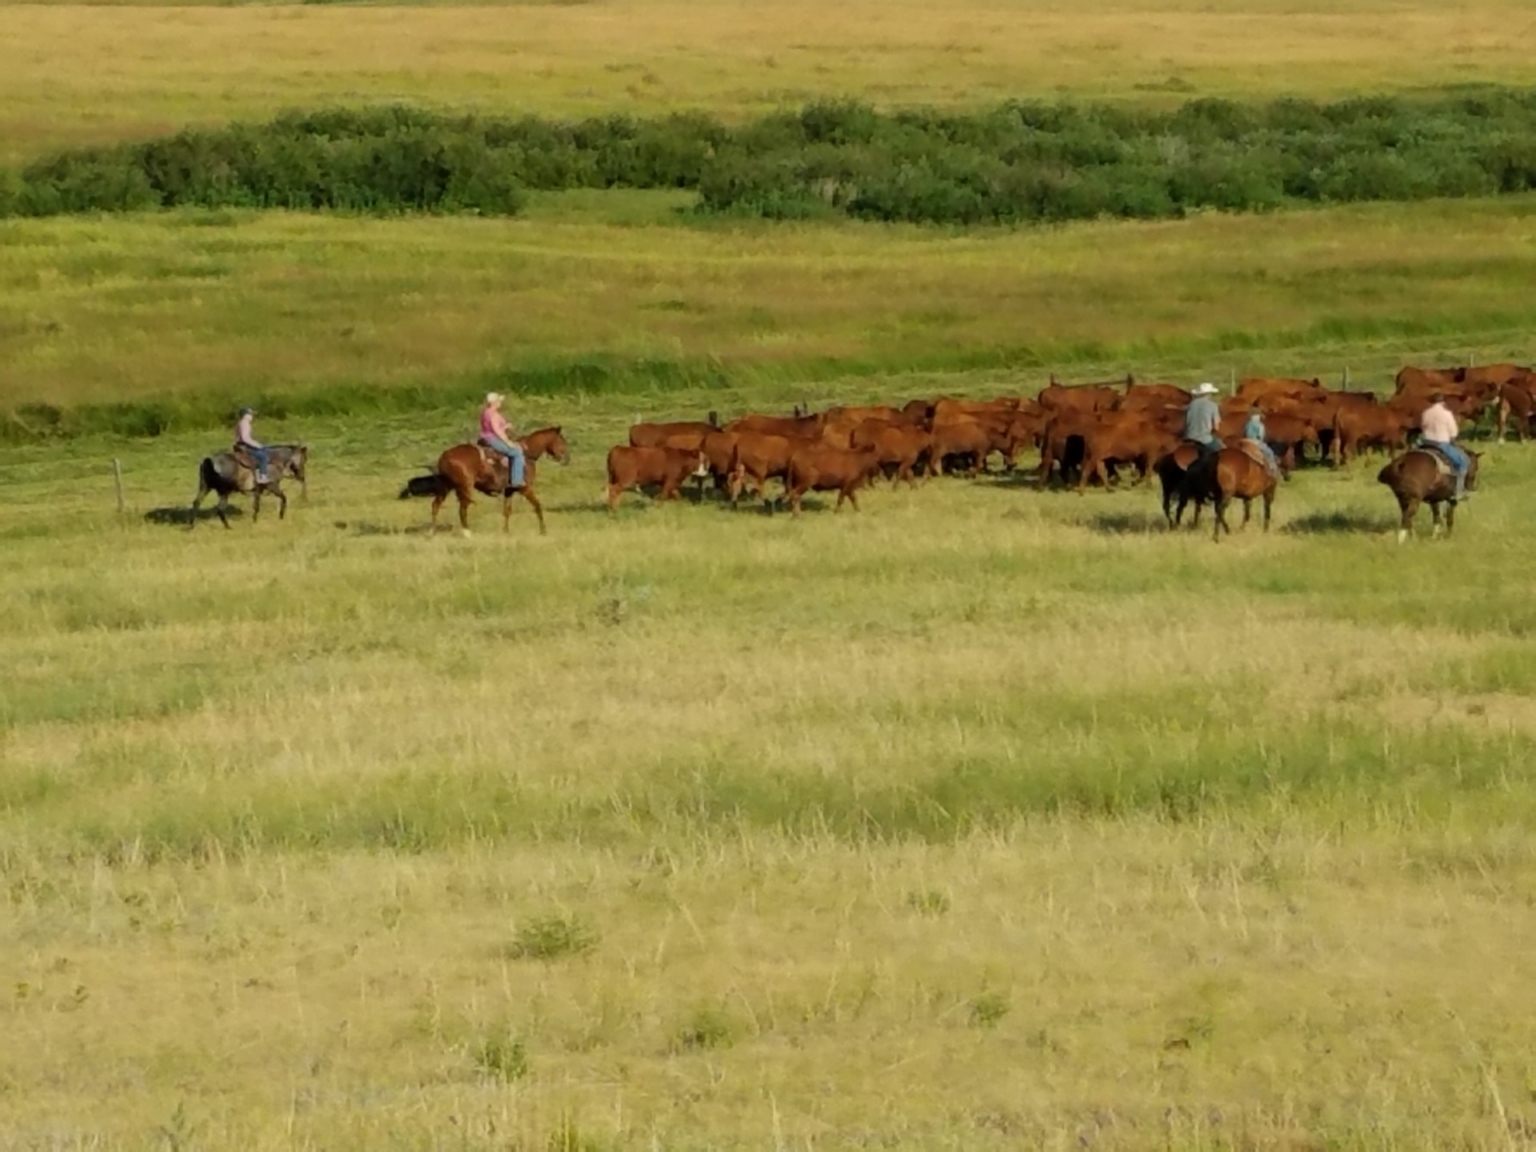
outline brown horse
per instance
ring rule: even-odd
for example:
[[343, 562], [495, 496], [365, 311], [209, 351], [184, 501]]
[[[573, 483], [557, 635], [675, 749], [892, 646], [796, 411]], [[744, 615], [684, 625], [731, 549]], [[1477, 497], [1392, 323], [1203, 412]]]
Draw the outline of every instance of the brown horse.
[[432, 525], [436, 526], [440, 509], [449, 494], [457, 495], [461, 530], [467, 536], [469, 532], [468, 511], [475, 491], [502, 498], [503, 531], [508, 531], [513, 498], [520, 494], [530, 503], [536, 514], [541, 535], [546, 532], [543, 510], [536, 492], [536, 461], [547, 455], [564, 465], [570, 462], [570, 450], [559, 425], [539, 430], [519, 440], [526, 457], [525, 484], [517, 491], [508, 487], [509, 461], [500, 454], [476, 444], [461, 444], [444, 451], [432, 472], [411, 479], [400, 493], [400, 499], [432, 495]]
[[1226, 519], [1226, 509], [1233, 498], [1243, 500], [1244, 515], [1241, 527], [1246, 527], [1251, 517], [1251, 504], [1254, 499], [1263, 500], [1263, 527], [1266, 532], [1270, 529], [1272, 506], [1279, 478], [1241, 447], [1228, 447], [1195, 462], [1187, 471], [1179, 493], [1179, 506], [1175, 522], [1180, 518], [1187, 502], [1193, 498], [1197, 505], [1206, 500], [1212, 502], [1215, 513], [1214, 540], [1219, 541], [1223, 530], [1230, 535], [1231, 529]]
[[[1389, 486], [1398, 501], [1402, 515], [1397, 537], [1399, 544], [1407, 540], [1421, 504], [1429, 503], [1433, 519], [1432, 535], [1438, 536], [1441, 529], [1441, 503], [1447, 504], [1443, 525], [1448, 536], [1453, 529], [1456, 504], [1455, 495], [1455, 476], [1444, 473], [1437, 455], [1423, 448], [1411, 450], [1389, 462], [1378, 474], [1378, 481]], [[1469, 468], [1465, 486], [1470, 492], [1476, 485], [1480, 454], [1469, 452]]]

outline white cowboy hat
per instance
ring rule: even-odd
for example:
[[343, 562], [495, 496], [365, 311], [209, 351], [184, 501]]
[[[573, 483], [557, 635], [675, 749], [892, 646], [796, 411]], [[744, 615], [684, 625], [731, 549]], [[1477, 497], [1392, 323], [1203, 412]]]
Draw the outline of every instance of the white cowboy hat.
[[485, 398], [485, 403], [491, 405], [499, 403], [505, 399], [502, 393], [494, 392], [488, 392]]
[[1209, 382], [1203, 382], [1193, 389], [1193, 395], [1198, 396], [1214, 395], [1219, 391], [1215, 385]]

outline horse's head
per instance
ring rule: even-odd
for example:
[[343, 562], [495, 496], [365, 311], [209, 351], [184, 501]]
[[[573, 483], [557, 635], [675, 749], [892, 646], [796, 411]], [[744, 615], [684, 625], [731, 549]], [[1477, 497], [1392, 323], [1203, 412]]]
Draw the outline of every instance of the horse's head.
[[563, 436], [562, 426], [557, 425], [534, 432], [525, 439], [525, 450], [530, 458], [536, 459], [542, 456], [551, 456], [564, 466], [570, 463], [570, 449], [568, 443]]

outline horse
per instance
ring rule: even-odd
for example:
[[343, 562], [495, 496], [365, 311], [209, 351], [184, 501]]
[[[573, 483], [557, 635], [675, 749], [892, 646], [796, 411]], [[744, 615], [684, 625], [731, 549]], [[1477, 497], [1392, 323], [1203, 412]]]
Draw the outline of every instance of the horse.
[[300, 481], [302, 498], [307, 500], [307, 447], [302, 444], [268, 445], [268, 480], [258, 484], [253, 460], [242, 450], [221, 452], [204, 458], [199, 465], [199, 489], [191, 507], [189, 530], [195, 527], [200, 505], [210, 491], [218, 496], [215, 510], [226, 528], [231, 528], [226, 513], [229, 495], [237, 492], [253, 494], [252, 522], [258, 518], [263, 493], [270, 493], [279, 499], [279, 520], [285, 517], [287, 499], [280, 482], [289, 475]]
[[[1447, 504], [1444, 525], [1447, 536], [1453, 531], [1456, 505], [1454, 475], [1443, 472], [1438, 455], [1427, 449], [1417, 447], [1390, 461], [1378, 474], [1377, 480], [1391, 489], [1399, 504], [1402, 514], [1397, 536], [1400, 545], [1408, 539], [1421, 503], [1428, 503], [1431, 507], [1433, 522], [1432, 534], [1438, 536], [1441, 529], [1441, 503]], [[1468, 451], [1469, 464], [1466, 487], [1470, 492], [1476, 485], [1480, 454]]]
[[457, 496], [462, 534], [469, 535], [468, 510], [476, 490], [490, 496], [501, 495], [503, 530], [508, 531], [513, 497], [520, 494], [531, 504], [537, 516], [540, 534], [546, 534], [544, 514], [535, 489], [537, 459], [548, 455], [564, 465], [570, 462], [570, 450], [559, 425], [536, 431], [517, 441], [523, 448], [526, 462], [524, 487], [515, 491], [509, 488], [509, 460], [501, 454], [473, 443], [460, 444], [444, 451], [430, 473], [410, 479], [399, 494], [401, 499], [419, 496], [433, 496], [431, 514], [433, 527], [437, 525], [440, 508], [450, 493]]
[[1273, 501], [1278, 483], [1278, 476], [1241, 446], [1221, 449], [1192, 464], [1187, 470], [1179, 492], [1179, 504], [1174, 523], [1178, 522], [1188, 501], [1193, 498], [1198, 506], [1202, 501], [1211, 500], [1215, 513], [1214, 540], [1219, 541], [1223, 530], [1230, 535], [1231, 529], [1226, 520], [1226, 509], [1234, 497], [1243, 500], [1244, 515], [1241, 527], [1246, 527], [1251, 517], [1251, 503], [1255, 498], [1263, 499], [1263, 526], [1266, 533], [1270, 527]]

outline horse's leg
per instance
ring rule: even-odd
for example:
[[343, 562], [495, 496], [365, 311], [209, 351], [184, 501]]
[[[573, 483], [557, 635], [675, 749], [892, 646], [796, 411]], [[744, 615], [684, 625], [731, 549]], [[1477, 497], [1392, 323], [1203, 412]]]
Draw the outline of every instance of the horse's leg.
[[287, 501], [287, 497], [281, 488], [276, 488], [273, 493], [279, 498], [279, 518], [281, 522], [285, 517]]
[[1437, 501], [1431, 501], [1430, 504], [1432, 516], [1432, 538], [1438, 538], [1442, 532], [1442, 521], [1441, 504]]
[[191, 508], [191, 515], [189, 525], [189, 530], [195, 527], [200, 505], [210, 490], [206, 484], [200, 480], [199, 490], [192, 503]]
[[1405, 543], [1409, 537], [1419, 504], [1418, 498], [1406, 495], [1399, 495], [1399, 502], [1402, 513], [1397, 538], [1399, 544]]
[[512, 507], [512, 497], [509, 491], [504, 488], [502, 499], [502, 517], [504, 534], [509, 533], [509, 524]]
[[1272, 486], [1267, 489], [1263, 495], [1263, 529], [1265, 533], [1269, 533], [1271, 522], [1272, 503], [1275, 493], [1275, 488]]
[[1213, 540], [1219, 541], [1224, 527], [1230, 535], [1230, 527], [1226, 524], [1225, 515], [1226, 506], [1230, 498], [1220, 493], [1214, 499], [1214, 519]]
[[1455, 514], [1457, 506], [1455, 502], [1447, 504], [1445, 515], [1445, 535], [1449, 538], [1453, 531]]
[[1243, 518], [1240, 527], [1240, 531], [1245, 530], [1249, 523], [1251, 518], [1251, 497], [1242, 496], [1243, 506]]
[[261, 504], [261, 498], [263, 490], [262, 485], [257, 485], [253, 490], [253, 502], [252, 519], [253, 525], [258, 521]]
[[227, 518], [228, 500], [228, 495], [220, 492], [218, 501], [215, 509], [218, 514], [221, 521], [226, 529], [232, 528]]
[[456, 484], [455, 490], [459, 507], [458, 509], [462, 535], [468, 536], [470, 531], [468, 516], [469, 509], [472, 502], [472, 496], [468, 481], [462, 480]]
[[545, 521], [541, 504], [531, 483], [522, 488], [522, 494], [532, 506], [538, 521], [540, 535], [547, 535]]

